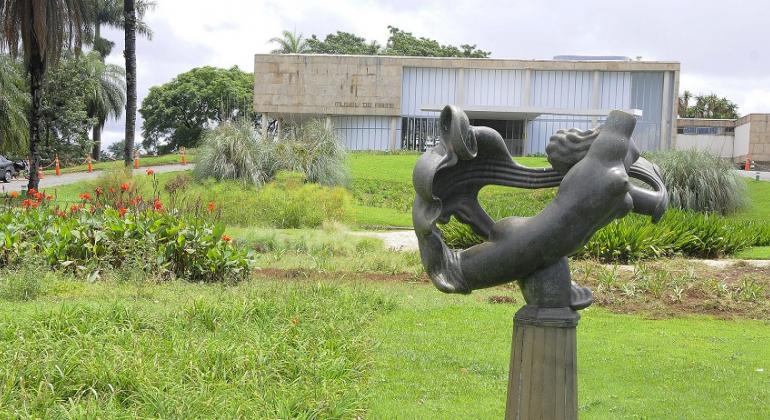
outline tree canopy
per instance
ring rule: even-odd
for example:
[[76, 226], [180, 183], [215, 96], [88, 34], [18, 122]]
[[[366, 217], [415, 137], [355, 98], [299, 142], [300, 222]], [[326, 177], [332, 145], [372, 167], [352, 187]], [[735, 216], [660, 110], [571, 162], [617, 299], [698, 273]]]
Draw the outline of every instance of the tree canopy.
[[[720, 97], [713, 93], [706, 95], [694, 95], [686, 89], [679, 98], [678, 116], [684, 118], [728, 119], [735, 119], [739, 117], [738, 106], [730, 100], [724, 97]], [[695, 104], [691, 104], [694, 99]]]
[[22, 64], [6, 55], [0, 55], [0, 154], [22, 155], [27, 146], [29, 131], [28, 133], [27, 111], [30, 100]]
[[253, 74], [241, 71], [237, 66], [227, 69], [204, 66], [183, 73], [164, 85], [152, 87], [143, 101], [139, 111], [145, 121], [142, 128], [144, 138], [143, 145], [145, 149], [151, 150], [156, 149], [161, 152], [176, 150], [179, 146], [192, 147], [196, 145], [205, 129], [224, 121], [252, 114]]
[[450, 45], [443, 45], [432, 39], [414, 36], [411, 32], [407, 32], [393, 26], [388, 26], [389, 36], [386, 47], [382, 47], [375, 41], [368, 41], [364, 38], [348, 32], [338, 31], [333, 34], [327, 34], [323, 40], [313, 34], [308, 40], [295, 32], [283, 31], [282, 37], [272, 38], [271, 42], [278, 43], [279, 47], [271, 52], [275, 53], [301, 53], [324, 54], [361, 55], [387, 55], [410, 56], [439, 57], [460, 57], [483, 58], [489, 57], [491, 53], [477, 48], [475, 44], [463, 44], [458, 47]]

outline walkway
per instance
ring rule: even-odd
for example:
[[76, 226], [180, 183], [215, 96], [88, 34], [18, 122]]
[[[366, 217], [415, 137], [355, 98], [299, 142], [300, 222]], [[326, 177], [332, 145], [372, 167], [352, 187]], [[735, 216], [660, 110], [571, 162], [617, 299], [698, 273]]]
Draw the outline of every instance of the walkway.
[[[92, 173], [84, 172], [65, 174], [60, 176], [50, 175], [46, 175], [44, 179], [40, 180], [39, 188], [42, 190], [53, 187], [70, 184], [78, 182], [96, 179], [104, 173], [101, 169]], [[194, 165], [170, 164], [172, 165], [163, 165], [142, 167], [138, 169], [133, 170], [134, 174], [144, 174], [147, 169], [152, 169], [155, 173], [173, 172], [193, 169]], [[19, 191], [26, 189], [28, 180], [24, 179], [14, 180], [10, 184], [0, 183], [0, 191], [4, 192], [15, 191]]]

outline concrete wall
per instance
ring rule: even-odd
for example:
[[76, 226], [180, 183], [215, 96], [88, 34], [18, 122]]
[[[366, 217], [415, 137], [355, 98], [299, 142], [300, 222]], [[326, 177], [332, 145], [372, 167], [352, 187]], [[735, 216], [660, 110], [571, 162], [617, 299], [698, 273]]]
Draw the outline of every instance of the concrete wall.
[[743, 121], [748, 126], [749, 140], [749, 148], [748, 152], [752, 160], [763, 162], [770, 162], [770, 115], [766, 114], [751, 114], [736, 121], [736, 125], [742, 125]]
[[747, 156], [749, 152], [750, 138], [750, 128], [751, 124], [747, 122], [747, 123], [739, 125], [735, 127], [734, 140], [734, 144], [733, 153], [732, 157], [738, 160], [744, 160]]
[[714, 155], [722, 157], [730, 158], [734, 156], [733, 144], [737, 138], [731, 135], [697, 135], [677, 134], [676, 145], [676, 150], [697, 150], [706, 151]]

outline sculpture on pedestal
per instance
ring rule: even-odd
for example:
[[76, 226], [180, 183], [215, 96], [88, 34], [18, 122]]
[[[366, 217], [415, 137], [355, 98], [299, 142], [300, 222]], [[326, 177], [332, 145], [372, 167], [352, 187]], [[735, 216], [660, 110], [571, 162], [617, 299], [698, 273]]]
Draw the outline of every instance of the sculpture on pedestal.
[[[592, 291], [571, 282], [567, 257], [582, 247], [595, 232], [613, 220], [634, 212], [651, 216], [654, 223], [660, 219], [667, 208], [668, 196], [657, 166], [641, 157], [631, 138], [636, 121], [632, 115], [619, 111], [611, 112], [603, 125], [593, 130], [561, 130], [552, 136], [546, 149], [551, 168], [528, 168], [514, 162], [498, 132], [489, 128], [471, 126], [465, 113], [453, 106], [446, 106], [440, 116], [440, 143], [422, 155], [413, 172], [413, 182], [417, 194], [413, 208], [413, 222], [419, 245], [422, 262], [433, 283], [439, 290], [449, 293], [469, 293], [473, 290], [518, 281], [527, 305], [517, 313], [514, 323], [539, 327], [571, 328], [574, 348], [574, 329], [580, 316], [575, 312], [592, 304]], [[532, 217], [511, 217], [493, 221], [478, 202], [478, 192], [487, 184], [532, 189], [559, 186], [556, 196], [542, 212]], [[469, 226], [486, 241], [464, 250], [449, 249], [443, 240], [437, 223], [447, 223], [452, 215]], [[521, 378], [514, 381], [512, 375], [509, 387], [509, 415], [512, 404], [531, 408], [537, 405], [541, 410], [551, 410], [548, 401], [522, 402], [511, 385], [523, 386]], [[523, 331], [515, 331], [513, 355], [517, 353], [516, 334], [522, 333], [521, 340], [527, 340]], [[511, 375], [516, 374], [512, 356]], [[630, 177], [641, 181], [640, 185], [631, 182]], [[566, 393], [576, 395], [573, 388]], [[554, 344], [545, 343], [543, 349]]]

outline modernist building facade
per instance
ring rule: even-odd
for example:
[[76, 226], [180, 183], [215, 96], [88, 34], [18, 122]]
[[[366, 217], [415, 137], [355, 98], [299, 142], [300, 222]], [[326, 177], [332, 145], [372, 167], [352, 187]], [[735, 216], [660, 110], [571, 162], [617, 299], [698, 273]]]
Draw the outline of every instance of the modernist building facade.
[[454, 104], [465, 110], [473, 124], [490, 126], [500, 132], [513, 155], [543, 154], [549, 137], [559, 129], [568, 128], [590, 129], [600, 123], [612, 109], [619, 109], [635, 114], [638, 120], [634, 139], [642, 150], [670, 149], [675, 141], [679, 63], [623, 60], [522, 60], [324, 55], [291, 55], [259, 54], [255, 57], [254, 109], [269, 118], [281, 121], [300, 121], [310, 118], [325, 118], [351, 150], [424, 150], [438, 139], [438, 114], [445, 104]]

